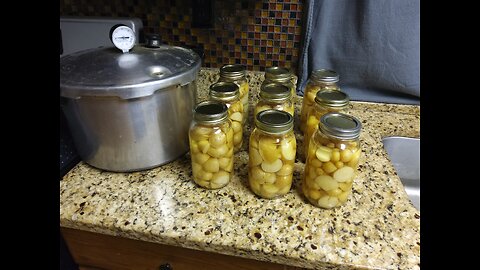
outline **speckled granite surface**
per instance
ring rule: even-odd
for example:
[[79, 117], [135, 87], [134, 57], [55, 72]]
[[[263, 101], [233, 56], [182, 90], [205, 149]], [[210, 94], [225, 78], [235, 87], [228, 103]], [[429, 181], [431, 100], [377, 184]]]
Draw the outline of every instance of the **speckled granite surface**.
[[[82, 162], [72, 169], [60, 183], [60, 225], [65, 227], [190, 248], [314, 269], [420, 269], [420, 214], [410, 202], [382, 146], [381, 137], [394, 135], [413, 137], [419, 137], [420, 125], [420, 111], [418, 106], [355, 102], [348, 112], [362, 120], [364, 129], [361, 136], [363, 159], [360, 163], [361, 171], [354, 182], [352, 195], [344, 206], [337, 209], [323, 210], [310, 205], [301, 193], [300, 180], [304, 164], [297, 159], [292, 190], [285, 196], [273, 200], [259, 199], [248, 189], [247, 176], [247, 151], [236, 153], [234, 180], [221, 190], [207, 190], [197, 187], [191, 179], [190, 158], [189, 154], [169, 164], [150, 170], [132, 173], [112, 173], [96, 169]], [[198, 88], [200, 99], [206, 95], [205, 91], [217, 77], [215, 70], [205, 69], [199, 72]], [[264, 74], [251, 72], [247, 75], [253, 92], [257, 92]], [[302, 145], [303, 135], [297, 135], [298, 145]], [[296, 122], [300, 107], [297, 101]], [[250, 125], [247, 126], [246, 138], [250, 133]], [[299, 156], [303, 154], [302, 147], [298, 147]]]

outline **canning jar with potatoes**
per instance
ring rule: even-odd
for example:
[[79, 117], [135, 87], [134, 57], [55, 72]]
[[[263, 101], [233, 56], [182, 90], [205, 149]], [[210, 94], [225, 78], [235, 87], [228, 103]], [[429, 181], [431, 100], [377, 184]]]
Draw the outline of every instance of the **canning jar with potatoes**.
[[256, 115], [255, 120], [255, 127], [250, 136], [249, 147], [248, 177], [251, 190], [257, 195], [263, 198], [270, 199], [283, 195], [289, 192], [292, 184], [295, 157], [296, 153], [296, 140], [293, 131], [293, 119], [292, 115], [284, 111], [274, 110], [265, 110]]
[[325, 90], [317, 92], [315, 98], [315, 102], [312, 108], [309, 112], [307, 118], [306, 127], [304, 135], [304, 143], [305, 157], [308, 153], [308, 146], [312, 136], [314, 132], [318, 129], [318, 125], [320, 121], [321, 116], [329, 112], [341, 112], [347, 108], [348, 108], [350, 99], [348, 95], [342, 91], [334, 90]]
[[193, 180], [200, 186], [209, 189], [217, 189], [223, 187], [229, 183], [233, 176], [233, 155], [234, 151], [233, 142], [234, 133], [232, 127], [231, 122], [228, 117], [227, 106], [223, 103], [212, 101], [205, 101], [196, 105], [194, 109], [194, 116], [189, 131], [190, 153], [191, 155]]
[[223, 103], [227, 106], [229, 119], [231, 120], [233, 132], [234, 132], [233, 138], [234, 150], [235, 153], [240, 150], [243, 142], [243, 120], [244, 114], [243, 105], [239, 98], [239, 88], [237, 84], [229, 82], [217, 82], [210, 86], [209, 96], [209, 100], [211, 100]]
[[308, 113], [312, 107], [315, 101], [314, 100], [317, 92], [321, 90], [341, 90], [337, 84], [339, 80], [339, 75], [335, 71], [326, 69], [321, 69], [312, 71], [311, 75], [306, 85], [303, 96], [302, 103], [300, 119], [300, 131], [305, 132]]
[[236, 83], [239, 87], [239, 97], [243, 104], [244, 114], [243, 122], [244, 124], [248, 117], [249, 99], [249, 86], [246, 77], [246, 70], [245, 66], [237, 64], [228, 64], [220, 67], [220, 76], [218, 82], [231, 82]]
[[294, 113], [294, 106], [292, 98], [290, 89], [284, 85], [277, 83], [271, 83], [267, 84], [262, 84], [259, 94], [259, 99], [255, 107], [254, 112], [255, 117], [259, 112], [271, 109], [274, 109], [289, 112], [293, 117]]
[[309, 202], [316, 206], [327, 209], [333, 208], [341, 205], [346, 202], [352, 190], [352, 185], [357, 172], [361, 151], [359, 139], [361, 128], [361, 122], [356, 118], [346, 114], [335, 112], [331, 112], [322, 116], [317, 130], [310, 141], [304, 175], [302, 179], [302, 189], [305, 196]]
[[293, 79], [293, 75], [287, 68], [281, 67], [269, 67], [265, 69], [264, 81], [262, 83], [261, 88], [264, 84], [268, 84], [274, 82], [282, 84], [286, 86], [290, 89], [291, 89], [292, 96], [292, 100], [294, 101], [296, 96], [296, 87], [292, 80]]

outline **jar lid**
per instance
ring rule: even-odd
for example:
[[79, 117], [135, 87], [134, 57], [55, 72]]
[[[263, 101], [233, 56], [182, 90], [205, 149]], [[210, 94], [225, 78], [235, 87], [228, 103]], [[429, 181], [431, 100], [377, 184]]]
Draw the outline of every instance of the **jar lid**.
[[227, 106], [223, 103], [215, 101], [204, 101], [197, 104], [194, 109], [194, 119], [199, 122], [211, 124], [217, 124], [225, 121], [228, 119]]
[[320, 119], [318, 127], [320, 131], [329, 136], [339, 139], [351, 140], [359, 137], [361, 129], [361, 125], [360, 121], [356, 118], [352, 116], [346, 114], [335, 112], [330, 112], [323, 115]]
[[270, 109], [272, 110], [266, 110], [261, 112], [256, 115], [255, 119], [255, 123], [256, 127], [267, 133], [278, 134], [285, 133], [293, 130], [293, 117], [288, 113], [284, 111], [276, 110]]
[[261, 90], [259, 94], [260, 97], [264, 99], [269, 100], [276, 102], [280, 102], [288, 100], [291, 96], [291, 90], [286, 86], [282, 84], [278, 83], [269, 83], [261, 86]]
[[311, 75], [311, 79], [316, 81], [325, 82], [334, 83], [339, 81], [339, 76], [335, 71], [327, 69], [320, 69], [312, 71]]
[[341, 91], [337, 90], [323, 90], [317, 92], [315, 98], [315, 102], [320, 105], [328, 107], [339, 108], [346, 107], [349, 103], [350, 100], [348, 95], [345, 93]]
[[245, 66], [237, 64], [229, 64], [222, 66], [220, 69], [220, 77], [229, 79], [233, 80], [237, 80], [242, 78], [246, 75], [246, 70]]
[[61, 96], [72, 98], [83, 96], [117, 96], [124, 99], [136, 98], [150, 95], [159, 90], [178, 85], [183, 86], [195, 80], [201, 65], [201, 58], [192, 50], [174, 46], [162, 45], [157, 48], [148, 48], [142, 45], [135, 45], [128, 53], [124, 53], [113, 47], [105, 47], [81, 51], [60, 58], [60, 92]]
[[290, 80], [293, 74], [286, 68], [280, 67], [269, 67], [265, 69], [265, 79], [275, 81], [281, 81]]
[[239, 89], [238, 85], [232, 82], [218, 82], [211, 85], [210, 88], [209, 94], [212, 98], [226, 101], [234, 99], [239, 96]]

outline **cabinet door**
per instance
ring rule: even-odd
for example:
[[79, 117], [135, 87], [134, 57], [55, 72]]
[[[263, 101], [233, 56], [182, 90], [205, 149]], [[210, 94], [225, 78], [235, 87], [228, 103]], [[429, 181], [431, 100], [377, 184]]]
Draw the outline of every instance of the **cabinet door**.
[[136, 269], [147, 269], [158, 270], [163, 265], [169, 264], [172, 270], [203, 269], [207, 270], [217, 269], [228, 270], [241, 269], [288, 270], [303, 269], [295, 267], [231, 256], [153, 243], [112, 236], [89, 232], [66, 228], [60, 228], [69, 249], [76, 263], [80, 265], [80, 269], [113, 269], [117, 270]]

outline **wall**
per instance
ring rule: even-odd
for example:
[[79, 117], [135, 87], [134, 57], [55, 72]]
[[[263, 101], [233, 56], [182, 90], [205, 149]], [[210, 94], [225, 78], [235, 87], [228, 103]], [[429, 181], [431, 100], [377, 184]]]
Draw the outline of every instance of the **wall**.
[[60, 0], [60, 16], [86, 16], [137, 17], [141, 19], [144, 25], [145, 33], [159, 33], [166, 44], [181, 46], [198, 47], [203, 48], [205, 53], [204, 67], [216, 68], [228, 63], [244, 64], [248, 70], [258, 70], [262, 71], [269, 66], [283, 66], [291, 69], [296, 73], [301, 37], [303, 0], [255, 0], [213, 0], [214, 12], [213, 28], [208, 29], [192, 28], [192, 0]]

